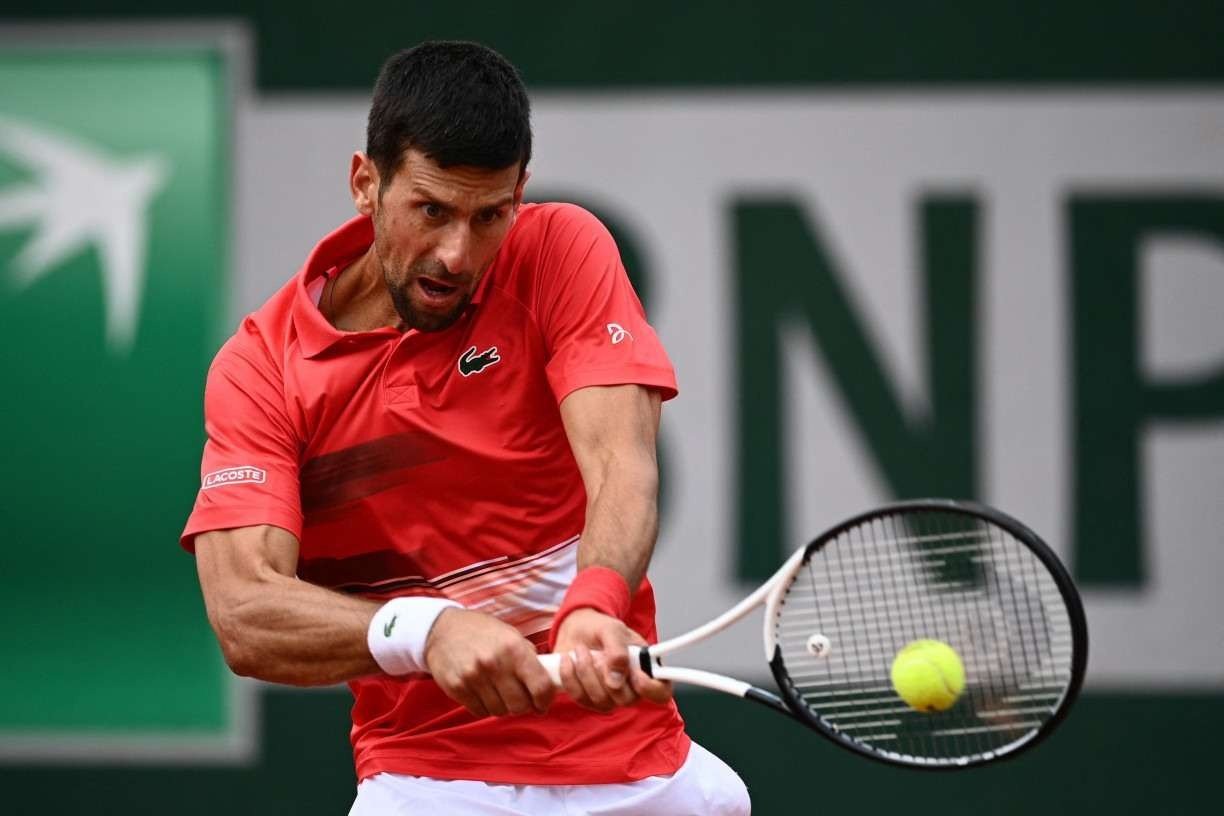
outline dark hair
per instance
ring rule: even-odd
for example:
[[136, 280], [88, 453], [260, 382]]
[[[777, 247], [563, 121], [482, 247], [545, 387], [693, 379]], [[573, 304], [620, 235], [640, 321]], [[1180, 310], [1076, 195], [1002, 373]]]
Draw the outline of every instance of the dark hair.
[[419, 150], [443, 167], [462, 165], [501, 170], [517, 162], [524, 169], [531, 157], [530, 105], [518, 70], [496, 51], [474, 42], [429, 41], [395, 54], [384, 63], [375, 86], [368, 120], [366, 154], [373, 160], [385, 184], [391, 180], [409, 147]]

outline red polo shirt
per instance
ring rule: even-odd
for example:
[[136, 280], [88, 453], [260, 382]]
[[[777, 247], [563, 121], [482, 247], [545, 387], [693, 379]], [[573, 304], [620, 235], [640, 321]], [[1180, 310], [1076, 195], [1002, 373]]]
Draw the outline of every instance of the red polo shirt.
[[[499, 616], [541, 647], [575, 568], [586, 495], [557, 408], [569, 393], [585, 386], [639, 383], [676, 395], [674, 371], [625, 274], [611, 236], [591, 214], [570, 204], [524, 205], [466, 312], [444, 332], [338, 332], [315, 305], [321, 280], [362, 255], [374, 239], [369, 218], [355, 218], [322, 240], [298, 275], [246, 320], [216, 356], [208, 375], [202, 488], [181, 540], [188, 550], [203, 531], [267, 524], [285, 528], [301, 541], [298, 577], [325, 587], [378, 600], [416, 593], [449, 597], [470, 608]], [[476, 718], [443, 694], [428, 675], [393, 678], [378, 674], [349, 682], [354, 695], [352, 740], [359, 779], [381, 772], [530, 784], [582, 784], [625, 781], [676, 771], [690, 744], [674, 705], [641, 704], [603, 716], [585, 710], [560, 694], [547, 716]], [[653, 643], [656, 639], [653, 591], [644, 578], [626, 622]]]

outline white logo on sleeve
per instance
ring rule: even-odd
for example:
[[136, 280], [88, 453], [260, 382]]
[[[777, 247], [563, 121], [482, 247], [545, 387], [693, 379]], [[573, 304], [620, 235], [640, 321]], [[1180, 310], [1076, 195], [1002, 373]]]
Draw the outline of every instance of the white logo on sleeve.
[[608, 323], [606, 327], [613, 345], [618, 344], [626, 339], [633, 340], [632, 334], [617, 323]]
[[206, 490], [217, 487], [247, 483], [263, 484], [266, 480], [266, 472], [262, 469], [251, 466], [236, 466], [212, 472], [204, 476], [201, 489]]

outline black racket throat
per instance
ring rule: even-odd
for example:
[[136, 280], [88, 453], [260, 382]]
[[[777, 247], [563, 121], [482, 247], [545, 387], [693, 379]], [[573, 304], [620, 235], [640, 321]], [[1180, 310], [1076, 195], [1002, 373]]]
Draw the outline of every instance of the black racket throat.
[[744, 699], [753, 701], [775, 710], [794, 717], [794, 713], [783, 699], [773, 693], [757, 687], [750, 687], [744, 693]]

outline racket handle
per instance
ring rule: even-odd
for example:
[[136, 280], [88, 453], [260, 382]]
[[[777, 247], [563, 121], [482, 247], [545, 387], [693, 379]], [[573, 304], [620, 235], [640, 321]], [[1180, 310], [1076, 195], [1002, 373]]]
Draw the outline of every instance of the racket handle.
[[559, 653], [538, 654], [538, 659], [548, 675], [554, 686], [558, 687], [562, 686], [560, 671], [561, 659], [562, 655]]
[[[548, 653], [537, 656], [542, 666], [548, 674], [554, 685], [558, 687], [562, 685], [560, 669], [562, 653]], [[642, 648], [635, 645], [630, 645], [628, 649], [630, 662], [640, 666], [640, 655]], [[592, 651], [593, 655], [599, 653]]]

